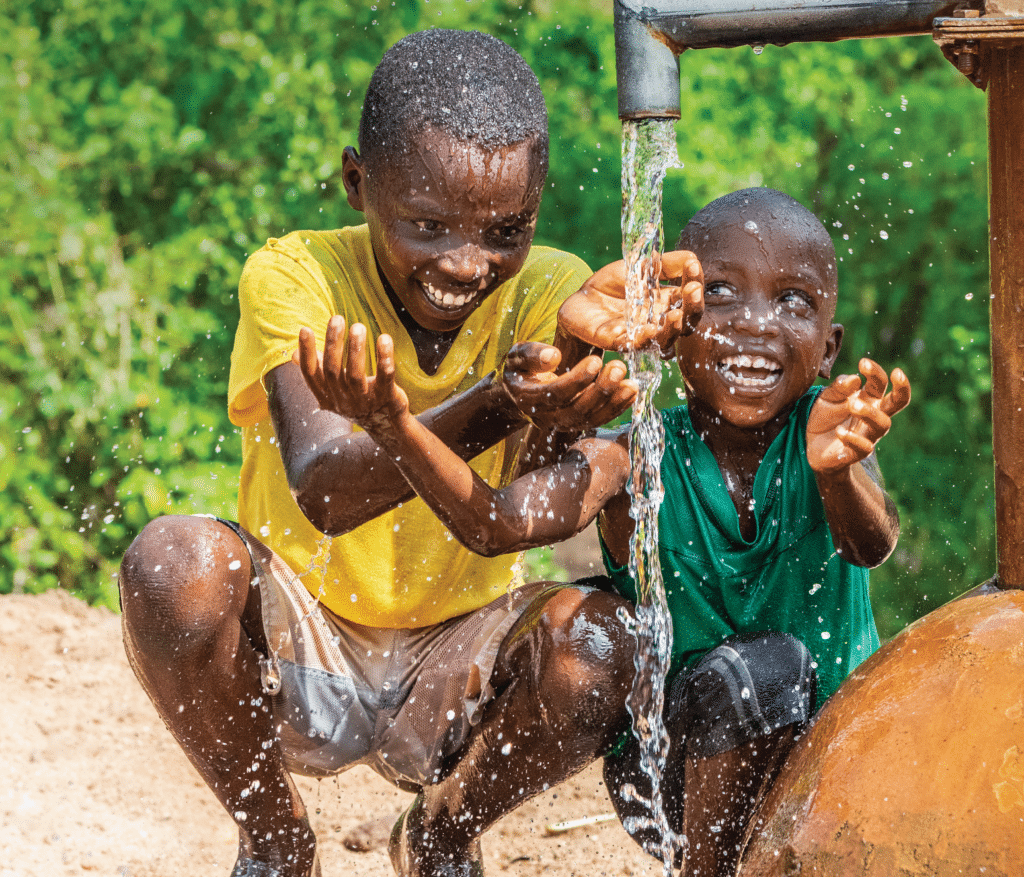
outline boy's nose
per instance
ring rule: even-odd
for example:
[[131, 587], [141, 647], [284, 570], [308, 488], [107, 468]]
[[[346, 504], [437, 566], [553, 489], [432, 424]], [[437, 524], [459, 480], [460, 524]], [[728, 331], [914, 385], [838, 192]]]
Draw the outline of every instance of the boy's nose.
[[766, 335], [773, 337], [779, 334], [778, 316], [774, 306], [770, 301], [758, 298], [750, 300], [739, 306], [732, 322], [735, 328], [748, 334], [762, 336]]
[[466, 242], [456, 248], [445, 251], [437, 260], [438, 268], [459, 283], [472, 283], [479, 280], [487, 275], [490, 269], [490, 263], [485, 250], [478, 245], [471, 242]]

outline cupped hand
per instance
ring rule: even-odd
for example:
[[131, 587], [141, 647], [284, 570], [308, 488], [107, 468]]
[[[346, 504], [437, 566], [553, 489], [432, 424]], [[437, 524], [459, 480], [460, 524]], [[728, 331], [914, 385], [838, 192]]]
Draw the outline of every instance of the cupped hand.
[[556, 373], [562, 357], [557, 348], [537, 342], [523, 342], [513, 346], [506, 358], [501, 376], [502, 386], [524, 417], [539, 428], [558, 431], [583, 431], [603, 425], [630, 407], [638, 391], [637, 383], [627, 378], [626, 365], [618, 360], [603, 365], [600, 356], [593, 355], [586, 357], [564, 374]]
[[364, 325], [356, 323], [350, 329], [346, 339], [344, 318], [334, 315], [327, 325], [323, 353], [317, 349], [314, 331], [305, 327], [300, 331], [298, 348], [293, 357], [321, 408], [339, 414], [371, 432], [386, 428], [397, 419], [409, 413], [408, 395], [395, 381], [394, 345], [390, 335], [380, 335], [376, 342], [377, 364], [376, 375], [367, 375], [367, 332]]
[[[841, 375], [821, 392], [811, 411], [807, 427], [807, 456], [812, 469], [818, 474], [835, 474], [870, 455], [878, 442], [890, 429], [892, 417], [909, 403], [911, 395], [910, 381], [901, 369], [895, 368], [890, 375], [878, 364], [866, 357], [857, 364], [864, 381], [857, 375]], [[886, 393], [891, 378], [892, 390]]]
[[[703, 312], [703, 274], [698, 258], [690, 251], [672, 251], [662, 254], [656, 261], [657, 276], [668, 285], [658, 285], [652, 307], [653, 319], [637, 328], [632, 347], [641, 348], [652, 342], [657, 343], [664, 354], [669, 355], [677, 338], [689, 334], [697, 325]], [[621, 260], [605, 266], [594, 273], [578, 291], [564, 302], [559, 311], [559, 325], [566, 332], [586, 343], [604, 350], [626, 351], [632, 345], [627, 335], [626, 263]]]

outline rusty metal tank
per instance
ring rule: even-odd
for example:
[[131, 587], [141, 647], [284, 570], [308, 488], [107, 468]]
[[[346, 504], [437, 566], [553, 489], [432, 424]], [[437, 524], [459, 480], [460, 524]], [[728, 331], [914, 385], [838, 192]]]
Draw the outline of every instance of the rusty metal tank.
[[1024, 591], [984, 588], [975, 594], [949, 603], [909, 626], [858, 668], [822, 709], [814, 725], [797, 745], [759, 811], [737, 874], [743, 877], [844, 877], [942, 877], [965, 874], [1006, 877], [1024, 874]]

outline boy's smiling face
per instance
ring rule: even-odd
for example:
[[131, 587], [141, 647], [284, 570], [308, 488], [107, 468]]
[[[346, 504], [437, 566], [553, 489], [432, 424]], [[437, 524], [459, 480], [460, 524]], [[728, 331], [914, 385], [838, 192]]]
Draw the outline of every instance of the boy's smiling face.
[[394, 164], [372, 174], [350, 148], [346, 150], [343, 172], [350, 205], [365, 213], [377, 262], [392, 289], [415, 323], [431, 332], [456, 330], [491, 293], [521, 270], [532, 243], [545, 175], [529, 141], [490, 151], [428, 127], [405, 156]]
[[841, 345], [842, 327], [833, 323], [837, 288], [834, 250], [823, 227], [803, 216], [793, 215], [773, 204], [770, 211], [758, 206], [724, 208], [707, 221], [686, 227], [679, 247], [693, 250], [701, 260], [705, 277], [704, 314], [695, 332], [676, 343], [677, 362], [686, 385], [691, 410], [742, 428], [760, 428], [787, 416], [795, 403], [819, 377], [828, 377]]

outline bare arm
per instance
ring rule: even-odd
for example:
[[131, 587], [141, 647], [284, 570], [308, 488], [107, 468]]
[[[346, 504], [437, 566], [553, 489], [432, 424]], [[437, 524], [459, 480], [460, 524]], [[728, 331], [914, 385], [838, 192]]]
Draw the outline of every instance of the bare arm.
[[519, 477], [506, 487], [498, 490], [485, 483], [466, 463], [456, 457], [421, 424], [411, 417], [395, 422], [393, 433], [377, 436], [395, 458], [409, 482], [460, 543], [480, 555], [493, 556], [562, 541], [584, 530], [611, 498], [624, 491], [629, 462], [624, 433], [621, 442], [605, 436], [586, 437], [573, 444], [559, 461]]
[[815, 475], [838, 554], [858, 566], [873, 567], [883, 562], [895, 548], [899, 533], [899, 521], [895, 505], [886, 492], [874, 452], [876, 444], [889, 431], [892, 416], [910, 403], [910, 383], [900, 368], [892, 372], [893, 391], [885, 393], [890, 377], [879, 365], [868, 359], [862, 359], [859, 367], [866, 380], [862, 387], [858, 375], [841, 376], [823, 391], [812, 409], [807, 428], [808, 459]]
[[595, 517], [606, 498], [621, 489], [625, 480], [616, 473], [628, 471], [628, 457], [624, 445], [608, 439], [590, 438], [580, 441], [560, 462], [529, 474], [498, 491], [484, 482], [452, 448], [409, 411], [406, 393], [396, 384], [393, 344], [386, 334], [377, 339], [378, 374], [369, 377], [365, 372], [366, 330], [357, 324], [349, 333], [346, 363], [340, 370], [338, 384], [346, 389], [335, 400], [391, 460], [415, 490], [464, 545], [478, 553], [492, 556], [565, 539], [584, 528]]
[[[321, 531], [331, 535], [343, 534], [412, 498], [414, 494], [406, 479], [368, 433], [353, 431], [352, 420], [331, 409], [329, 399], [318, 399], [308, 385], [299, 364], [285, 363], [266, 375], [271, 416], [290, 488], [304, 514]], [[422, 422], [462, 459], [468, 460], [524, 427], [525, 421], [500, 385], [489, 375], [468, 391], [421, 415]], [[308, 340], [317, 359], [311, 332]]]

